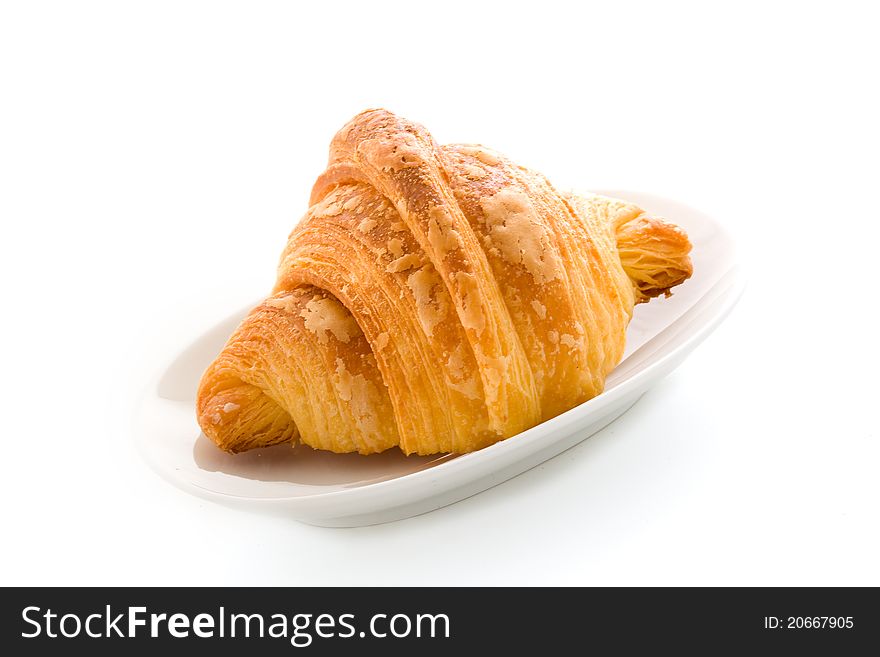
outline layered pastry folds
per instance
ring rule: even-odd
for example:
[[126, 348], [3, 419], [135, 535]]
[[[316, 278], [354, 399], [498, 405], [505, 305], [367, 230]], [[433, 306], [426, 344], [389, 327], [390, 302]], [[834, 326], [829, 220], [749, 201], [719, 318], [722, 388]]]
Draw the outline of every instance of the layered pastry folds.
[[293, 231], [282, 254], [274, 292], [245, 318], [201, 380], [197, 400], [198, 421], [206, 436], [229, 453], [297, 441], [318, 449], [369, 454], [398, 446], [406, 453], [469, 452], [515, 435], [601, 393], [606, 376], [622, 358], [626, 328], [636, 304], [667, 293], [691, 275], [690, 243], [683, 230], [624, 201], [588, 194], [560, 193], [541, 175], [477, 144], [439, 146], [424, 127], [383, 110], [369, 110], [353, 118], [332, 140], [328, 166], [315, 183], [307, 213]]

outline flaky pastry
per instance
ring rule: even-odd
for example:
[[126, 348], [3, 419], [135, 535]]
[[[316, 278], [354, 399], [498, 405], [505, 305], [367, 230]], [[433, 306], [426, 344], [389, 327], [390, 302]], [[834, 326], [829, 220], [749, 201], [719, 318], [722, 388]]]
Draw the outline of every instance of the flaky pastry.
[[438, 145], [424, 127], [383, 110], [369, 110], [353, 118], [332, 140], [328, 167], [315, 183], [307, 213], [293, 231], [283, 252], [273, 293], [245, 318], [201, 380], [197, 400], [198, 420], [206, 436], [229, 453], [298, 441], [317, 449], [368, 454], [399, 446], [406, 454], [468, 453], [515, 435], [601, 394], [606, 377], [622, 358], [626, 328], [636, 304], [668, 292], [691, 275], [690, 243], [683, 230], [627, 202], [597, 195], [559, 193], [547, 179], [480, 145]]

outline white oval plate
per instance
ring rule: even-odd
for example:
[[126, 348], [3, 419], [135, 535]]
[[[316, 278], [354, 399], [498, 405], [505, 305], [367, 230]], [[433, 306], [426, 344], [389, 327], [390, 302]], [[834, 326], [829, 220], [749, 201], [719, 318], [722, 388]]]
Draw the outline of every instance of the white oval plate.
[[284, 515], [307, 523], [326, 526], [358, 526], [391, 521], [430, 511], [483, 491], [533, 467], [584, 440], [627, 411], [650, 386], [674, 369], [726, 317], [741, 295], [744, 280], [736, 265], [733, 242], [720, 225], [703, 213], [675, 201], [646, 193], [614, 190], [599, 193], [629, 200], [684, 227], [693, 243], [694, 276], [675, 290], [673, 296], [638, 306], [628, 330], [625, 357], [609, 377], [602, 395], [516, 436], [476, 452], [460, 456], [406, 457], [397, 449], [373, 456], [319, 452], [307, 447], [276, 446], [233, 456], [220, 451], [198, 430], [193, 403], [199, 378], [249, 308], [243, 309], [221, 321], [195, 340], [175, 359], [163, 365], [140, 402], [135, 423], [139, 450], [154, 470], [183, 490], [215, 501]]

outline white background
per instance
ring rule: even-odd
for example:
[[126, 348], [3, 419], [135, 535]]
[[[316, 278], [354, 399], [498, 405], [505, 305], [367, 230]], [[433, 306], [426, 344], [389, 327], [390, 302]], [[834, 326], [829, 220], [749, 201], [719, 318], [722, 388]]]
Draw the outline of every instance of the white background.
[[[880, 152], [877, 21], [862, 3], [738, 3], [725, 9], [709, 4], [542, 2], [528, 4], [332, 2], [4, 3], [0, 12], [0, 157], [2, 417], [0, 584], [880, 584], [877, 301]], [[329, 530], [228, 509], [190, 496], [168, 485], [144, 465], [132, 443], [132, 406], [151, 372], [206, 327], [271, 288], [278, 255], [324, 162], [330, 137], [351, 115], [381, 105], [427, 126], [441, 142], [481, 141], [546, 174], [562, 187], [635, 189], [660, 193], [715, 213], [740, 237], [750, 285], [734, 314], [687, 362], [612, 426], [548, 463], [474, 498], [415, 519], [356, 530]]]

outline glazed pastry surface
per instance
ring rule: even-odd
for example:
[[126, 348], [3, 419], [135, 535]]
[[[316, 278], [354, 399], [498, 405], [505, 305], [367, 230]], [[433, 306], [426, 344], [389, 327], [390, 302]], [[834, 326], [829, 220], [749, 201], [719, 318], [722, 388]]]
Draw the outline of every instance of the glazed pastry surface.
[[274, 292], [246, 317], [202, 378], [197, 397], [198, 421], [206, 436], [229, 453], [299, 440], [317, 449], [368, 454], [399, 446], [406, 454], [467, 453], [515, 435], [600, 394], [606, 377], [622, 358], [626, 329], [635, 305], [668, 292], [691, 275], [690, 243], [683, 230], [627, 202], [595, 195], [560, 193], [543, 177], [480, 145], [437, 145], [424, 127], [383, 110], [369, 110], [353, 118], [332, 140], [328, 167], [315, 183], [307, 213], [293, 231], [282, 254]]

